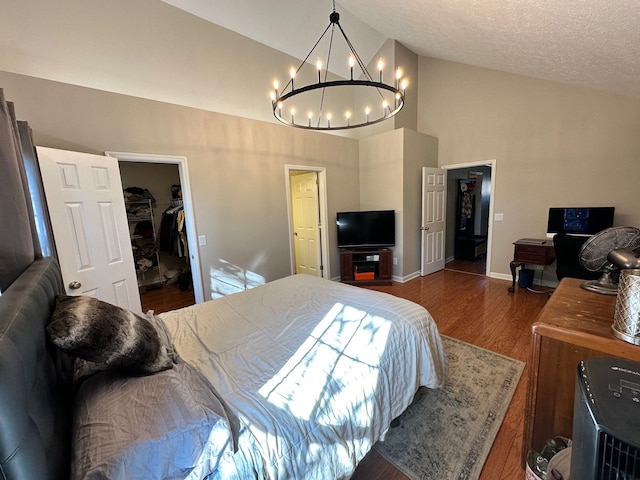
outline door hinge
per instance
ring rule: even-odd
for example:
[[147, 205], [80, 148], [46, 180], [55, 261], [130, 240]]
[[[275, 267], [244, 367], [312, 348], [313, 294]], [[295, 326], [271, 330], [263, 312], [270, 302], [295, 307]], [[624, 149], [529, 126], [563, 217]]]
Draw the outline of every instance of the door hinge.
[[316, 178], [316, 185], [320, 185], [320, 182], [318, 178]]

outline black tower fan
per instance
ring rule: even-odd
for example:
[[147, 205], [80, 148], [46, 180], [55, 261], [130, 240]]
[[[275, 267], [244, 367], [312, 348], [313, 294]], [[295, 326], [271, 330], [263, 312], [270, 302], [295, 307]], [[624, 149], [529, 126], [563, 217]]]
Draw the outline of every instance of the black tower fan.
[[593, 358], [579, 362], [574, 404], [572, 456], [571, 461], [571, 480], [640, 480], [640, 363], [614, 358]]

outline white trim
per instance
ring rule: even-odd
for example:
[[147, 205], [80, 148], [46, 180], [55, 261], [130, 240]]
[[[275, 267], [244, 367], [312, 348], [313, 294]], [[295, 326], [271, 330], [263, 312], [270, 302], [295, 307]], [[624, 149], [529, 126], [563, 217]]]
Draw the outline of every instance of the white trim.
[[295, 274], [295, 259], [293, 241], [293, 227], [292, 223], [290, 171], [299, 171], [314, 172], [318, 173], [319, 187], [318, 191], [319, 195], [320, 221], [322, 226], [321, 235], [321, 250], [323, 269], [321, 277], [331, 279], [330, 268], [330, 258], [328, 244], [328, 219], [327, 206], [326, 171], [326, 167], [317, 167], [285, 164], [285, 179], [287, 203], [287, 209], [289, 229], [290, 261], [291, 274]]
[[449, 170], [454, 170], [472, 167], [487, 166], [491, 168], [491, 199], [489, 203], [489, 212], [487, 236], [486, 269], [486, 275], [490, 277], [494, 277], [494, 273], [490, 271], [491, 266], [492, 248], [493, 226], [494, 211], [496, 191], [497, 159], [490, 159], [489, 160], [456, 164], [443, 165], [438, 168]]
[[174, 164], [178, 167], [183, 198], [183, 206], [185, 213], [185, 223], [187, 231], [187, 239], [190, 258], [190, 265], [192, 274], [195, 303], [202, 303], [204, 300], [204, 295], [198, 247], [197, 242], [197, 237], [190, 184], [188, 172], [187, 158], [183, 156], [176, 156], [122, 152], [106, 151], [105, 155], [117, 158], [120, 161], [148, 163]]
[[416, 278], [422, 277], [420, 269], [408, 275], [404, 276], [393, 276], [392, 279], [395, 282], [401, 283], [405, 283]]

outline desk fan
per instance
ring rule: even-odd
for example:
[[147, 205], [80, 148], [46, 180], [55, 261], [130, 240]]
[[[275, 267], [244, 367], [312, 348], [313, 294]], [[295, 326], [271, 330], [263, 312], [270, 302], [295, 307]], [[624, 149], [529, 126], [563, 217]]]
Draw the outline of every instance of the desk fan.
[[618, 286], [613, 276], [615, 270], [630, 268], [640, 268], [640, 261], [637, 257], [640, 253], [640, 229], [632, 227], [610, 227], [590, 237], [582, 246], [579, 255], [580, 264], [589, 271], [603, 273], [599, 279], [585, 282], [580, 286], [587, 290], [606, 295], [616, 295]]

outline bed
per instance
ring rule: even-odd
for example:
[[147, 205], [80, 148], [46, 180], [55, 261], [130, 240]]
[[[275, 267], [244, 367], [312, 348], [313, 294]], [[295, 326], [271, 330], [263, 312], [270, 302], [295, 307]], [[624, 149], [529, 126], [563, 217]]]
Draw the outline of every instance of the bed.
[[[35, 261], [0, 299], [0, 478], [181, 478], [236, 479], [349, 478], [359, 462], [413, 398], [420, 385], [435, 389], [445, 384], [446, 362], [436, 324], [424, 308], [393, 296], [303, 275], [286, 277], [248, 291], [174, 311], [132, 320], [157, 334], [159, 347], [127, 366], [101, 357], [94, 362], [78, 359], [79, 350], [72, 351], [56, 337], [61, 299], [55, 300], [64, 291], [57, 262], [48, 258]], [[132, 344], [134, 329], [104, 344]], [[153, 366], [148, 372], [141, 365]]]

